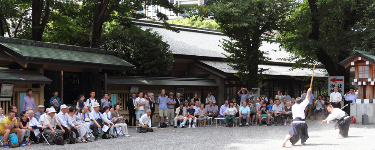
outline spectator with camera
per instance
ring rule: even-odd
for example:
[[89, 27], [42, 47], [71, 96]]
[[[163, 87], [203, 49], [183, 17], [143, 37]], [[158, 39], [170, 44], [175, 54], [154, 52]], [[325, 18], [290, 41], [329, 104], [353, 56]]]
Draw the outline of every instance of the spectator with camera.
[[281, 102], [284, 97], [282, 94], [282, 93], [279, 89], [277, 92], [277, 96], [276, 94], [275, 99], [276, 101], [277, 99]]
[[266, 105], [265, 101], [263, 101], [260, 108], [258, 113], [259, 115], [258, 114], [259, 122], [259, 126], [262, 126], [262, 121], [261, 123], [262, 118], [266, 118], [267, 126], [270, 126], [269, 122], [270, 120], [270, 115], [269, 111], [270, 112], [268, 107]]
[[316, 110], [315, 108], [313, 115], [314, 119], [317, 119], [316, 114], [319, 112], [323, 113], [322, 114], [323, 116], [325, 112], [324, 107], [324, 103], [325, 103], [321, 96], [318, 96], [318, 101], [317, 99], [314, 103], [314, 106], [316, 106]]
[[239, 96], [241, 100], [240, 99], [240, 104], [243, 104], [241, 103], [247, 99], [245, 98], [248, 98], [250, 92], [246, 89], [248, 88], [245, 88], [241, 87], [237, 94], [239, 95], [237, 96]]
[[108, 94], [109, 93], [104, 93], [104, 97], [105, 98], [101, 99], [101, 107], [103, 108], [107, 106], [110, 108], [112, 105], [112, 103]]
[[[15, 117], [15, 113], [13, 111], [9, 111], [8, 114], [8, 116], [2, 119], [0, 125], [0, 136], [3, 136], [2, 140], [3, 139], [4, 141], [8, 141], [9, 135], [11, 133], [16, 133], [18, 138], [19, 146], [22, 147], [26, 145], [22, 142], [21, 135], [21, 130], [19, 125], [20, 119], [21, 118]], [[9, 146], [7, 144], [7, 142], [4, 142], [3, 147], [5, 148], [9, 148]]]

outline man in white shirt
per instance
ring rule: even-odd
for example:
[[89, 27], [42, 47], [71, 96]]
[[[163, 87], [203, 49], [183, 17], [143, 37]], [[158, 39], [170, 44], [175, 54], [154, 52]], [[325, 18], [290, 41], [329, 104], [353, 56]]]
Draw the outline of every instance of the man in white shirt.
[[338, 139], [340, 134], [343, 137], [347, 137], [348, 135], [349, 128], [351, 121], [350, 117], [343, 111], [341, 109], [337, 108], [333, 108], [333, 107], [334, 106], [331, 105], [327, 106], [327, 109], [330, 114], [326, 119], [321, 122], [324, 123], [326, 122], [329, 123], [329, 121], [336, 119], [338, 120], [336, 124], [335, 123], [335, 128], [337, 135], [335, 138], [336, 139]]
[[309, 137], [307, 129], [308, 127], [306, 123], [305, 122], [305, 108], [309, 103], [309, 99], [312, 88], [309, 88], [306, 95], [305, 99], [301, 99], [299, 96], [296, 100], [296, 103], [292, 106], [293, 114], [292, 112], [293, 118], [293, 122], [289, 131], [289, 134], [286, 136], [283, 144], [282, 147], [285, 147], [287, 140], [288, 142], [289, 139], [292, 144], [293, 145], [299, 141], [300, 139], [303, 146]]
[[92, 112], [94, 111], [94, 108], [92, 106], [94, 102], [98, 102], [97, 101], [95, 98], [95, 93], [93, 90], [90, 94], [90, 98], [86, 100], [85, 106], [88, 106], [90, 108], [89, 111]]
[[[47, 134], [48, 139], [47, 139], [50, 144], [53, 144], [54, 140], [54, 136], [57, 132], [59, 134], [67, 132], [62, 128], [62, 127], [58, 120], [57, 119], [57, 115], [55, 115], [56, 112], [54, 108], [48, 108], [47, 110], [47, 114], [43, 122], [43, 128], [45, 128], [44, 133], [46, 136]], [[55, 128], [57, 127], [60, 127], [60, 129]]]
[[147, 125], [148, 128], [151, 128], [151, 120], [150, 116], [151, 114], [151, 110], [147, 110], [147, 113], [142, 115], [140, 119], [139, 120], [139, 125], [140, 127], [144, 125]]
[[[67, 112], [68, 112], [67, 106], [64, 104], [60, 106], [60, 111], [58, 115], [57, 113], [57, 119], [59, 123], [60, 123], [62, 128], [60, 128], [60, 126], [57, 127], [57, 129], [64, 129], [65, 131], [64, 136], [63, 134], [64, 140], [68, 140], [70, 132], [75, 131], [76, 131], [77, 127], [73, 124]], [[76, 134], [77, 135], [78, 135], [77, 131]]]
[[346, 108], [346, 112], [350, 117], [350, 106], [354, 104], [356, 99], [357, 99], [358, 95], [354, 93], [354, 89], [352, 87], [348, 93], [344, 95], [345, 101], [344, 100], [345, 104], [344, 102], [345, 106], [347, 103], [348, 105]]
[[340, 103], [342, 99], [342, 95], [338, 92], [338, 88], [336, 85], [334, 88], [334, 93], [333, 91], [330, 95], [330, 99], [331, 105], [335, 108], [341, 108], [341, 103]]
[[289, 93], [286, 91], [284, 97], [284, 99], [285, 97], [287, 101], [290, 102], [291, 100], [291, 96], [287, 94]]
[[141, 91], [139, 91], [138, 95], [138, 99], [137, 97], [136, 102], [139, 107], [139, 108], [140, 109], [136, 110], [135, 114], [136, 112], [136, 125], [138, 125], [140, 117], [144, 114], [144, 105], [146, 105], [146, 101], [143, 97], [143, 92]]
[[324, 100], [321, 99], [321, 95], [320, 97], [319, 95], [318, 100], [315, 101], [314, 106], [316, 106], [316, 110], [315, 108], [313, 115], [315, 120], [316, 118], [317, 120], [316, 114], [319, 112], [321, 112], [323, 116], [325, 114], [324, 111], [325, 113], [324, 106], [324, 102], [325, 104]]

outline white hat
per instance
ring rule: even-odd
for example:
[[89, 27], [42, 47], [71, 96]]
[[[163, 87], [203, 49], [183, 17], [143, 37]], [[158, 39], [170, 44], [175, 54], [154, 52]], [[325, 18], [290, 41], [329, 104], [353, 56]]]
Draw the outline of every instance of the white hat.
[[92, 107], [99, 107], [100, 106], [99, 103], [95, 102], [93, 102]]
[[56, 112], [57, 111], [53, 108], [47, 108], [48, 113]]
[[39, 105], [38, 108], [44, 108], [44, 106], [43, 105]]
[[66, 108], [68, 107], [64, 104], [59, 107], [62, 109]]

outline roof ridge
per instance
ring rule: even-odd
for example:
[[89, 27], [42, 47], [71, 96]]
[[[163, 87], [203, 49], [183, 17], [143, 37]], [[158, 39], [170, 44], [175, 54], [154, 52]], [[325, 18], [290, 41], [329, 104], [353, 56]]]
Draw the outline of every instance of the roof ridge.
[[84, 52], [101, 54], [112, 55], [116, 55], [116, 52], [102, 49], [96, 48], [83, 47], [79, 46], [70, 45], [54, 43], [44, 42], [31, 40], [15, 38], [4, 37], [0, 36], [0, 43], [18, 44], [23, 45], [40, 47], [49, 48], [59, 49], [71, 51], [77, 51]]

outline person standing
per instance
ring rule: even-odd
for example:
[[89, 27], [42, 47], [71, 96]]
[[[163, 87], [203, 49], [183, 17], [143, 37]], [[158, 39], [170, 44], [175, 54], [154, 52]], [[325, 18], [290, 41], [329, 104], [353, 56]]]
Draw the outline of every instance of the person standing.
[[277, 100], [277, 99], [281, 102], [283, 101], [281, 100], [285, 97], [282, 95], [282, 93], [279, 89], [276, 96], [275, 95], [275, 100]]
[[26, 111], [27, 106], [28, 107], [32, 108], [35, 113], [35, 105], [34, 98], [32, 96], [32, 89], [28, 89], [26, 92], [27, 96], [26, 95], [23, 99], [22, 107], [22, 111]]
[[166, 119], [167, 115], [167, 108], [168, 98], [165, 94], [165, 90], [163, 88], [161, 91], [161, 96], [158, 97], [158, 101], [159, 107], [158, 105], [159, 112], [159, 116], [158, 120], [159, 124], [158, 126], [160, 127], [161, 117], [164, 117], [164, 122], [167, 123]]
[[175, 113], [174, 109], [176, 102], [174, 98], [173, 99], [173, 94], [175, 93], [170, 92], [169, 94], [169, 98], [166, 100], [168, 101], [167, 106], [168, 110], [167, 108], [167, 113], [168, 121], [169, 121], [171, 126], [173, 126], [174, 113]]
[[350, 117], [350, 106], [355, 103], [356, 98], [357, 100], [358, 95], [354, 93], [354, 89], [352, 87], [348, 93], [344, 95], [345, 100], [344, 102], [345, 106], [347, 103], [348, 105], [346, 108], [346, 112]]
[[289, 93], [286, 91], [284, 97], [285, 98], [286, 98], [289, 103], [291, 100], [291, 96], [287, 94]]
[[248, 98], [250, 92], [246, 89], [248, 88], [244, 88], [240, 87], [242, 88], [237, 92], [239, 93], [237, 93], [241, 100], [240, 101], [241, 106], [242, 105], [243, 101], [247, 100], [245, 99]]
[[135, 125], [136, 121], [135, 109], [136, 103], [136, 95], [137, 94], [133, 93], [130, 95], [132, 96], [127, 102], [127, 104], [126, 104], [129, 111], [129, 125], [132, 126], [137, 126]]
[[109, 96], [107, 92], [106, 94], [105, 92], [104, 97], [105, 98], [101, 99], [101, 106], [103, 109], [106, 105], [107, 106], [110, 108], [112, 107], [112, 104]]
[[341, 108], [341, 103], [340, 103], [342, 99], [342, 97], [341, 93], [338, 92], [338, 88], [336, 85], [334, 88], [334, 93], [333, 91], [330, 95], [330, 99], [331, 105], [335, 108]]
[[136, 100], [137, 105], [139, 106], [138, 110], [135, 111], [136, 117], [136, 126], [140, 125], [139, 124], [139, 120], [144, 113], [145, 115], [144, 111], [146, 103], [146, 101], [143, 97], [143, 93], [144, 92], [140, 91], [139, 90], [138, 97]]
[[90, 98], [86, 100], [86, 102], [85, 106], [88, 106], [89, 107], [89, 111], [92, 112], [94, 111], [94, 107], [93, 109], [92, 105], [94, 102], [98, 102], [97, 101], [95, 98], [95, 93], [93, 90], [90, 94]]
[[152, 93], [147, 94], [150, 96], [148, 98], [151, 112], [151, 119], [154, 113], [155, 109], [154, 104], [155, 106], [154, 94]]
[[[57, 112], [57, 114], [60, 110], [61, 102], [59, 97], [58, 96], [58, 91], [56, 90], [55, 92], [54, 90], [53, 97], [50, 98], [50, 106], [54, 106], [54, 107]], [[37, 118], [38, 120], [40, 119], [38, 118]]]
[[175, 109], [177, 109], [181, 103], [182, 104], [183, 104], [183, 100], [180, 93], [176, 93], [176, 97], [175, 100], [176, 104], [175, 105]]

